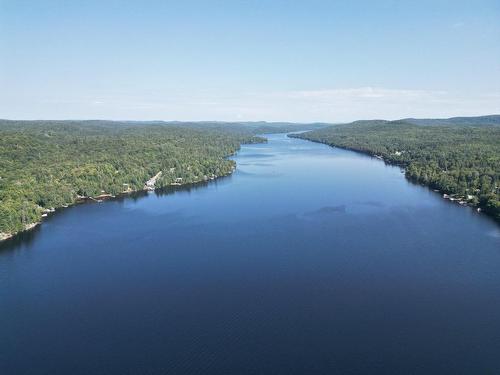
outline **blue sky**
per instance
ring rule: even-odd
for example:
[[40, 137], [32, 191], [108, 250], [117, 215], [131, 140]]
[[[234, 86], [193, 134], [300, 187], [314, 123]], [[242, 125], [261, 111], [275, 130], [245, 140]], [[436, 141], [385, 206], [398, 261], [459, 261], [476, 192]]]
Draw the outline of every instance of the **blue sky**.
[[364, 118], [439, 117], [500, 113], [500, 0], [452, 1], [338, 1], [318, 0], [134, 1], [48, 1], [0, 0], [0, 118], [25, 119], [76, 119], [191, 120], [346, 121]]

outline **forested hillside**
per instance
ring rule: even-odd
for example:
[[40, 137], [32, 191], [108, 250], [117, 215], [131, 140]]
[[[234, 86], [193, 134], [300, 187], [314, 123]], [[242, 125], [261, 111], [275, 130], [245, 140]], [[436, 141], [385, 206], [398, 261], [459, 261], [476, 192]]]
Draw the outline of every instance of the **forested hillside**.
[[500, 126], [500, 115], [486, 115], [488, 116], [464, 117], [457, 117], [442, 119], [422, 119], [410, 118], [401, 120], [415, 125], [432, 126], [450, 125], [453, 126], [461, 125], [462, 126]]
[[264, 141], [254, 135], [264, 129], [268, 131], [287, 131], [290, 125], [259, 124], [254, 126], [246, 126], [239, 124], [214, 123], [170, 124], [159, 122], [60, 121], [16, 121], [0, 120], [0, 237], [19, 231], [40, 220], [44, 214], [52, 209], [72, 204], [84, 197], [98, 198], [103, 195], [111, 195], [143, 189], [147, 180], [162, 172], [152, 184], [156, 187], [197, 182], [229, 174], [234, 169], [234, 162], [226, 158], [235, 152], [242, 143]]
[[484, 124], [477, 120], [472, 121], [473, 125], [468, 125], [471, 121], [460, 120], [458, 125], [446, 125], [437, 126], [434, 122], [426, 127], [425, 122], [415, 125], [404, 120], [398, 121], [360, 121], [349, 124], [333, 126], [293, 136], [301, 138], [376, 155], [391, 163], [401, 165], [405, 168], [408, 178], [450, 195], [452, 199], [479, 207], [500, 222], [500, 127], [491, 124], [491, 118], [485, 117], [488, 123]]

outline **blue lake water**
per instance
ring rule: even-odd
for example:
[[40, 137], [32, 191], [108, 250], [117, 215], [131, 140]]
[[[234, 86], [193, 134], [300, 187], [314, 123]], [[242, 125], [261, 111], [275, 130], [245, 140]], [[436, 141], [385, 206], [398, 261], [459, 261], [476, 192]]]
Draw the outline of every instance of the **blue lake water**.
[[235, 157], [238, 167], [232, 176], [188, 189], [146, 194], [98, 204], [82, 204], [54, 214], [35, 230], [0, 245], [0, 374], [338, 374], [491, 374], [500, 372], [500, 233], [498, 225], [485, 216], [443, 200], [438, 194], [408, 182], [400, 170], [370, 157], [280, 135], [270, 135], [268, 144], [245, 145]]

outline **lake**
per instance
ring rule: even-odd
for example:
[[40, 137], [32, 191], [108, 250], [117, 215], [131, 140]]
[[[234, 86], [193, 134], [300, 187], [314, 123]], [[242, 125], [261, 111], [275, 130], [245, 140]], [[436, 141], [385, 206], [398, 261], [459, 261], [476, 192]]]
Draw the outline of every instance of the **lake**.
[[59, 211], [34, 230], [0, 245], [0, 374], [19, 374], [372, 374], [491, 374], [500, 372], [500, 227], [486, 216], [442, 199], [439, 194], [407, 181], [399, 169], [367, 156], [277, 134], [268, 136], [268, 144], [244, 145], [235, 158], [238, 167], [233, 175], [204, 185], [133, 196], [103, 203], [83, 204]]

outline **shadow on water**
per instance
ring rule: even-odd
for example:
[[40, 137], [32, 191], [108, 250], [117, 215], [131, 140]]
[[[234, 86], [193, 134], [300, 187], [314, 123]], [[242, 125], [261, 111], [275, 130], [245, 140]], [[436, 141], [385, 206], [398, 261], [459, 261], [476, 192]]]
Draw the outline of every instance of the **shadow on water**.
[[0, 242], [0, 255], [5, 252], [10, 251], [21, 250], [25, 248], [29, 248], [42, 228], [41, 229], [41, 225], [37, 225], [37, 226], [27, 231], [21, 232], [6, 240]]
[[40, 224], [29, 230], [18, 233], [10, 238], [0, 242], [0, 255], [13, 251], [28, 249], [34, 241], [43, 230], [44, 223], [49, 222], [59, 215], [67, 214], [69, 210], [77, 209], [82, 206], [101, 204], [105, 204], [108, 202], [119, 202], [131, 201], [135, 202], [148, 197], [151, 193], [158, 197], [162, 197], [179, 193], [190, 193], [200, 189], [204, 189], [210, 185], [218, 185], [223, 181], [227, 182], [231, 179], [232, 175], [222, 176], [212, 180], [182, 185], [168, 186], [162, 188], [158, 188], [151, 192], [145, 191], [139, 191], [130, 193], [120, 194], [113, 198], [109, 198], [100, 203], [90, 200], [86, 200], [65, 208], [58, 209], [54, 212], [49, 214]]
[[346, 205], [340, 205], [336, 206], [326, 206], [319, 209], [315, 211], [305, 213], [304, 216], [311, 217], [319, 216], [322, 217], [322, 216], [329, 215], [335, 213], [346, 213]]
[[[331, 150], [339, 150], [346, 151], [355, 155], [370, 159], [378, 163], [383, 163], [386, 167], [399, 169], [400, 174], [403, 175], [408, 186], [416, 186], [441, 198], [444, 192], [435, 189], [435, 187], [421, 183], [416, 180], [411, 178], [406, 175], [404, 166], [400, 164], [390, 162], [384, 159], [377, 157], [370, 153], [346, 147], [332, 146], [323, 142], [290, 137], [307, 143], [313, 143], [327, 148]], [[459, 207], [469, 216], [479, 216], [483, 220], [494, 224], [497, 228], [497, 230], [500, 234], [500, 221], [480, 210], [475, 206], [467, 204]], [[364, 201], [355, 201], [354, 204], [361, 206], [370, 206], [376, 208], [382, 208], [387, 207], [387, 204], [377, 201], [368, 200]], [[441, 200], [447, 205], [456, 207], [460, 205], [457, 200], [454, 201], [446, 199]], [[296, 150], [302, 150], [300, 146]]]
[[[44, 224], [11, 240], [6, 252], [0, 253], [0, 314], [3, 323], [0, 344], [0, 374], [181, 374], [287, 374], [291, 373], [326, 374], [413, 373], [486, 374], [500, 368], [500, 344], [499, 237], [493, 226], [472, 211], [447, 204], [443, 199], [405, 181], [400, 172], [360, 155], [313, 144], [303, 151], [290, 150], [290, 146], [304, 146], [306, 141], [286, 141], [283, 134], [270, 137], [276, 154], [272, 168], [240, 167], [233, 176], [193, 185], [171, 186], [156, 191], [123, 195], [106, 204], [86, 203], [55, 212]], [[262, 180], [260, 176], [270, 172], [282, 173], [279, 179]], [[246, 158], [244, 162], [268, 162]]]

